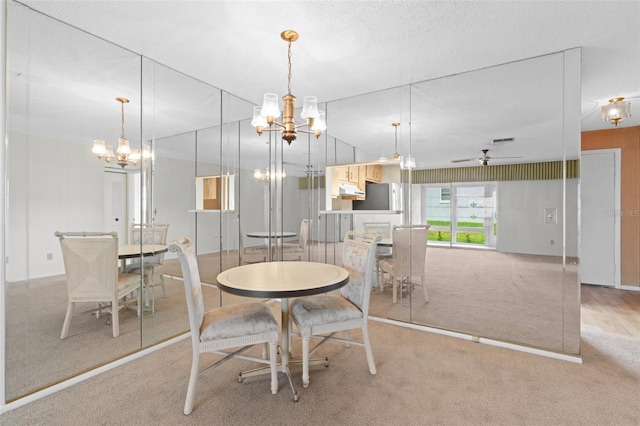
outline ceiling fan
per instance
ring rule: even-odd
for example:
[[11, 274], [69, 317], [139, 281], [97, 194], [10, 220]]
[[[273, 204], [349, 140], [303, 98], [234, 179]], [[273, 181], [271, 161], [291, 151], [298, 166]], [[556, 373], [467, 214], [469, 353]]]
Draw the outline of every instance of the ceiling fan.
[[480, 157], [469, 158], [463, 159], [453, 160], [450, 162], [455, 163], [456, 163], [472, 161], [476, 161], [480, 162], [483, 166], [487, 166], [490, 160], [495, 159], [512, 159], [523, 158], [521, 157], [493, 157], [488, 155], [488, 149], [483, 149], [482, 151], [483, 155]]

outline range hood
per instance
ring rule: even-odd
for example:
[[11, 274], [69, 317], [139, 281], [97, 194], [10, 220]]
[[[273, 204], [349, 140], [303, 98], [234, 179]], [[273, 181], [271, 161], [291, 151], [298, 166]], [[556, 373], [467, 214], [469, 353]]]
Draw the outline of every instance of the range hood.
[[342, 196], [352, 196], [365, 195], [365, 192], [359, 189], [356, 185], [347, 183], [340, 183], [339, 186], [339, 195]]

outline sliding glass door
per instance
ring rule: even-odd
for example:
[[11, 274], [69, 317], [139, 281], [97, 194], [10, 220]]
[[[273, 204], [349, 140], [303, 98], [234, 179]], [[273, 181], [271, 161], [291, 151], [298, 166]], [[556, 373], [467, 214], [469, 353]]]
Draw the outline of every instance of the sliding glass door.
[[429, 242], [433, 244], [456, 245], [472, 247], [485, 247], [496, 248], [497, 240], [497, 214], [496, 210], [497, 200], [497, 187], [495, 183], [479, 183], [477, 184], [447, 184], [431, 186], [425, 186], [423, 198], [424, 202], [423, 211], [425, 216], [422, 222], [430, 225], [429, 236]]

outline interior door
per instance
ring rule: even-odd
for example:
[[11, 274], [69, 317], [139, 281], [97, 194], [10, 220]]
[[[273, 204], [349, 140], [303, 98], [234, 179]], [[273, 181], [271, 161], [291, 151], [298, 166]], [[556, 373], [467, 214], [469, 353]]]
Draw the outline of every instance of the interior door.
[[619, 167], [619, 150], [596, 150], [582, 152], [580, 169], [581, 183], [581, 192], [580, 273], [581, 283], [620, 287], [619, 273], [619, 220], [617, 216], [620, 212]]
[[120, 244], [126, 243], [128, 234], [127, 229], [128, 224], [127, 217], [127, 174], [120, 172], [105, 171], [104, 188], [104, 216], [105, 220], [104, 227], [106, 232], [117, 232]]

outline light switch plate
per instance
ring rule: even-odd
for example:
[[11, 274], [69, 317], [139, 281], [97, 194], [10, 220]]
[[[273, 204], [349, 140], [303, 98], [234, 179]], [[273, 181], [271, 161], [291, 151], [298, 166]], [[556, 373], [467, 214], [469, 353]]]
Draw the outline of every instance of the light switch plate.
[[545, 213], [544, 211], [545, 217], [545, 223], [548, 224], [557, 224], [557, 208], [545, 208]]

